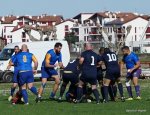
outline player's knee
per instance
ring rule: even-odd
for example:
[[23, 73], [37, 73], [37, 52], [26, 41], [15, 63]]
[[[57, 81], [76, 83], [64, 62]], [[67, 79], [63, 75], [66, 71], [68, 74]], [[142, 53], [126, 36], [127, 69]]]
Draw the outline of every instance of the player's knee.
[[59, 84], [58, 85], [60, 84], [60, 80], [58, 76], [56, 79], [55, 77], [55, 84]]
[[46, 87], [46, 83], [42, 83], [41, 86], [43, 89]]
[[92, 85], [92, 90], [97, 89], [97, 86], [96, 85]]

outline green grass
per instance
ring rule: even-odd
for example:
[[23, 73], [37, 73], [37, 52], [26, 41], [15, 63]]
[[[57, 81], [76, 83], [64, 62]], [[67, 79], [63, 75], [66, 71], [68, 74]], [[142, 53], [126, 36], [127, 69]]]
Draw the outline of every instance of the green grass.
[[[59, 103], [55, 101], [51, 101], [45, 98], [48, 98], [52, 85], [48, 84], [44, 94], [43, 97], [46, 99], [40, 103], [38, 103], [36, 104], [34, 100], [35, 99], [34, 95], [32, 95], [29, 91], [29, 103], [31, 103], [27, 106], [19, 104], [20, 105], [11, 105], [10, 102], [7, 101], [7, 99], [9, 95], [9, 89], [11, 85], [12, 84], [0, 84], [0, 114], [7, 115], [105, 115], [124, 115], [126, 114], [131, 115], [135, 114], [136, 115], [141, 115], [141, 114], [145, 115], [149, 115], [150, 111], [150, 80], [140, 80], [142, 98], [143, 99], [139, 101], [137, 100], [122, 102], [119, 100], [116, 102], [112, 102], [105, 104], [99, 103], [101, 104], [97, 105], [93, 102], [94, 103], [86, 103], [76, 104], [64, 102], [63, 103]], [[125, 88], [124, 89], [125, 95], [127, 98], [127, 93]], [[36, 83], [35, 86], [39, 87], [40, 83]], [[133, 91], [135, 94], [134, 88]]]

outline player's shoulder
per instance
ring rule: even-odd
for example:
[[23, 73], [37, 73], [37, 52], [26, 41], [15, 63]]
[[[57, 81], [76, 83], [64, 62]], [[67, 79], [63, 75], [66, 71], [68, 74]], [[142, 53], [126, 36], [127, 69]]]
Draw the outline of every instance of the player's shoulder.
[[54, 53], [54, 49], [51, 49], [46, 52], [49, 54]]

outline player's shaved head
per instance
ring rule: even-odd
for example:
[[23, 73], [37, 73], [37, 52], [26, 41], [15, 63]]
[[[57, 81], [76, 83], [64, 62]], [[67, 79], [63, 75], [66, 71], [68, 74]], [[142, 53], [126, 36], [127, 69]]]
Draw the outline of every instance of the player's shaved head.
[[22, 52], [27, 52], [28, 50], [28, 48], [26, 44], [23, 44], [21, 48]]
[[84, 46], [85, 50], [92, 50], [93, 48], [92, 44], [90, 43], [85, 43]]

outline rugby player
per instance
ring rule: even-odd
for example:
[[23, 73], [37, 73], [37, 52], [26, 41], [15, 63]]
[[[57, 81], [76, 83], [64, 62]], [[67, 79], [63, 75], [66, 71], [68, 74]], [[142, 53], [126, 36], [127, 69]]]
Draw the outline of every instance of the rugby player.
[[[55, 44], [54, 49], [50, 49], [46, 54], [45, 58], [42, 64], [41, 70], [42, 74], [42, 83], [38, 93], [38, 99], [37, 97], [36, 102], [40, 102], [41, 100], [41, 96], [46, 85], [48, 77], [49, 78], [53, 78], [55, 80], [55, 84], [54, 85], [53, 90], [50, 94], [50, 98], [49, 96], [50, 99], [55, 99], [55, 95], [59, 87], [60, 81], [60, 77], [58, 75], [57, 70], [56, 72], [55, 67], [56, 67], [60, 66], [58, 67], [63, 68], [62, 59], [61, 48], [62, 50], [62, 44], [58, 42], [58, 43]], [[58, 64], [55, 63], [58, 61]]]
[[105, 63], [106, 69], [106, 73], [104, 81], [104, 96], [105, 98], [104, 103], [107, 103], [108, 101], [108, 88], [110, 84], [111, 81], [117, 81], [118, 85], [118, 87], [122, 102], [123, 101], [125, 101], [123, 94], [123, 88], [120, 78], [120, 67], [118, 61], [117, 55], [113, 52], [111, 52], [109, 48], [105, 48], [104, 53], [102, 57], [102, 61]]
[[124, 46], [122, 49], [123, 54], [124, 54], [121, 64], [121, 71], [122, 69], [124, 64], [126, 64], [127, 71], [126, 82], [126, 86], [129, 96], [130, 97], [126, 100], [133, 100], [132, 89], [130, 83], [130, 81], [131, 79], [135, 88], [136, 94], [137, 97], [135, 98], [139, 100], [141, 99], [140, 94], [140, 87], [138, 83], [138, 79], [140, 76], [141, 72], [140, 65], [141, 67], [140, 62], [140, 61], [138, 57], [135, 53], [131, 52], [128, 46]]
[[[24, 101], [25, 105], [26, 105], [30, 104], [28, 103], [28, 99], [27, 88], [28, 85], [28, 88], [31, 92], [37, 96], [38, 95], [37, 90], [33, 85], [34, 79], [33, 73], [34, 74], [38, 73], [37, 72], [38, 62], [36, 58], [33, 54], [28, 52], [28, 50], [27, 45], [23, 44], [21, 50], [23, 51], [19, 53], [15, 56], [15, 57], [12, 63], [13, 64], [17, 63], [18, 70], [19, 76], [19, 83], [21, 87], [21, 91]], [[32, 60], [34, 62], [34, 66], [32, 69]]]
[[65, 91], [67, 85], [70, 81], [71, 85], [69, 86], [73, 87], [77, 87], [77, 85], [79, 81], [79, 76], [80, 72], [79, 65], [79, 58], [77, 58], [77, 59], [70, 62], [68, 64], [64, 69], [62, 76], [63, 82], [60, 89], [60, 94], [58, 100], [61, 101], [62, 99], [62, 97]]
[[80, 78], [79, 83], [77, 90], [77, 98], [76, 102], [79, 103], [82, 101], [83, 93], [83, 85], [87, 83], [90, 83], [92, 87], [92, 91], [96, 99], [96, 103], [99, 104], [100, 100], [99, 97], [99, 93], [97, 89], [97, 69], [98, 59], [98, 55], [96, 53], [92, 51], [93, 48], [91, 44], [89, 43], [85, 43], [87, 44], [84, 44], [85, 51], [83, 53], [82, 51], [81, 57], [79, 63], [80, 63], [82, 67], [81, 68], [82, 74]]
[[[12, 66], [14, 66], [14, 74], [12, 82], [13, 82], [10, 92], [10, 97], [9, 95], [8, 101], [11, 101], [14, 94], [15, 90], [18, 85], [18, 72], [17, 63], [16, 63]], [[19, 46], [15, 46], [14, 49], [14, 53], [15, 53], [11, 58], [7, 67], [7, 71], [8, 70], [11, 68], [11, 64], [15, 57], [19, 52], [20, 51]]]

